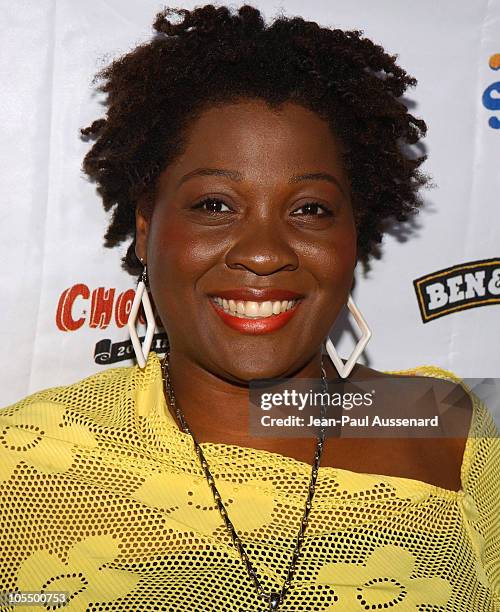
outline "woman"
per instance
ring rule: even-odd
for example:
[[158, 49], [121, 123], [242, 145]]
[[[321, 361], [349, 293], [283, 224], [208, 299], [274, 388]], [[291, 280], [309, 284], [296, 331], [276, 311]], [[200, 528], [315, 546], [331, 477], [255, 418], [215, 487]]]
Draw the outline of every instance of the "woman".
[[367, 263], [381, 239], [384, 222], [392, 216], [403, 222], [419, 208], [418, 190], [427, 182], [419, 167], [425, 158], [412, 157], [406, 145], [416, 144], [427, 129], [398, 99], [415, 82], [383, 49], [357, 33], [326, 29], [300, 18], [280, 18], [267, 27], [257, 9], [245, 5], [236, 12], [208, 5], [191, 11], [164, 10], [154, 21], [157, 37], [117, 60], [100, 73], [107, 96], [107, 116], [81, 131], [96, 141], [84, 160], [84, 170], [96, 181], [106, 209], [114, 212], [106, 236], [108, 247], [133, 237], [123, 265], [148, 284], [170, 344], [164, 362], [136, 343], [139, 366], [110, 370], [66, 387], [42, 391], [2, 411], [3, 519], [1, 581], [3, 591], [67, 591], [73, 610], [255, 611], [458, 610], [500, 610], [499, 448], [494, 425], [484, 405], [464, 388], [457, 402], [470, 421], [469, 437], [432, 439], [287, 438], [251, 436], [246, 423], [250, 381], [257, 379], [392, 380], [405, 374], [423, 383], [436, 378], [451, 386], [459, 380], [450, 372], [429, 366], [391, 373], [336, 360], [332, 344], [322, 356], [322, 345], [343, 305], [348, 302], [356, 263]]

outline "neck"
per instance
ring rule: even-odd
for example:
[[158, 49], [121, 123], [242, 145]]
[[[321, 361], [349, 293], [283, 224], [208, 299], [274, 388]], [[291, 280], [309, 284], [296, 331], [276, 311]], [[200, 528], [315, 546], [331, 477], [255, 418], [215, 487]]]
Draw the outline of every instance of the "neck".
[[[168, 369], [170, 383], [174, 393], [176, 406], [180, 408], [186, 422], [198, 443], [207, 442], [229, 444], [279, 452], [279, 439], [250, 436], [248, 418], [249, 412], [249, 389], [247, 384], [232, 383], [208, 371], [187, 358], [184, 354], [171, 350], [168, 356]], [[322, 361], [320, 351], [290, 377], [294, 378], [320, 378]], [[338, 378], [338, 373], [331, 365], [329, 359], [325, 356], [324, 365], [328, 379]], [[171, 413], [177, 424], [181, 427], [175, 412], [168, 399], [168, 395], [165, 390], [166, 400]]]

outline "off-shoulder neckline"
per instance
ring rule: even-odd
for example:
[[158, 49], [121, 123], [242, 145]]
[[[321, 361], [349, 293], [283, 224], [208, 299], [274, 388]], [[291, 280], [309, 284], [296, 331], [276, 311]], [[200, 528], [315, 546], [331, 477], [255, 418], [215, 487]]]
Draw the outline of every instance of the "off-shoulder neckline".
[[[458, 491], [442, 487], [428, 482], [401, 476], [361, 472], [330, 466], [319, 466], [319, 474], [339, 474], [380, 478], [386, 481], [401, 485], [407, 489], [413, 487], [423, 492], [447, 499], [458, 500], [464, 496], [470, 463], [473, 456], [476, 437], [475, 432], [476, 428], [478, 405], [478, 398], [465, 386], [465, 390], [471, 399], [472, 411], [468, 434], [462, 459], [460, 473], [461, 487]], [[264, 457], [272, 457], [278, 462], [285, 462], [296, 466], [299, 471], [311, 470], [311, 464], [277, 452], [232, 444], [209, 442], [202, 442], [199, 446], [203, 449], [209, 449], [212, 454], [225, 453], [229, 450], [235, 452], [246, 452], [260, 455]], [[462, 379], [450, 371], [435, 365], [421, 365], [407, 369], [380, 371], [384, 374], [403, 376], [421, 372], [423, 376], [434, 377], [436, 373], [442, 378], [461, 383]], [[162, 390], [161, 396], [162, 402], [158, 407], [160, 411], [159, 418], [179, 435], [190, 439], [190, 435], [182, 431], [170, 413]], [[158, 384], [163, 385], [160, 359], [156, 353], [151, 353], [148, 361], [152, 362]]]

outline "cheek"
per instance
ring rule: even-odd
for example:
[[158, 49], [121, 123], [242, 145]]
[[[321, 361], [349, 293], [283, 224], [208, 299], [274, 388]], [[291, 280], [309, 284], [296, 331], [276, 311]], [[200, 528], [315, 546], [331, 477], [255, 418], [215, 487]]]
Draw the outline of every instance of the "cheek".
[[337, 295], [341, 292], [350, 290], [357, 257], [357, 235], [354, 221], [346, 223], [339, 227], [323, 240], [309, 245], [307, 253], [307, 259], [310, 265], [315, 271], [315, 275], [322, 288]]
[[188, 226], [180, 220], [163, 218], [156, 218], [152, 223], [148, 243], [148, 260], [151, 271], [151, 277], [159, 291], [167, 290], [174, 291], [177, 295], [192, 296], [192, 291], [198, 279], [215, 264], [223, 250], [223, 244], [207, 232], [192, 226]]

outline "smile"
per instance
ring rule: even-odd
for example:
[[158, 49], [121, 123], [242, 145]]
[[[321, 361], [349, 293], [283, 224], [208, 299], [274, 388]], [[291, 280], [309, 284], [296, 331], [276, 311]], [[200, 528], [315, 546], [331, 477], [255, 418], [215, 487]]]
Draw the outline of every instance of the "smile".
[[237, 300], [229, 300], [219, 297], [212, 297], [213, 301], [227, 313], [240, 318], [254, 319], [259, 318], [265, 318], [279, 315], [293, 308], [299, 300], [266, 301], [262, 302]]
[[226, 325], [242, 333], [255, 334], [269, 333], [282, 327], [288, 323], [297, 311], [302, 299], [268, 301], [256, 302], [258, 301], [230, 300], [213, 295], [209, 300], [215, 311]]

